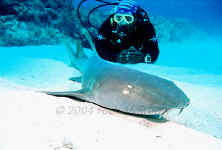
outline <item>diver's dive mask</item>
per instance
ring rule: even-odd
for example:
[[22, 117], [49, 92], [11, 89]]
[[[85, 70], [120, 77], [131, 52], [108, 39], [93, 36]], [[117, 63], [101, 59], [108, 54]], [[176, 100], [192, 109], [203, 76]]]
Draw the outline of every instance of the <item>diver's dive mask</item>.
[[134, 0], [122, 0], [120, 1], [119, 1], [117, 6], [115, 7], [115, 11], [113, 17], [111, 19], [111, 23], [112, 25], [114, 21], [116, 24], [116, 29], [113, 31], [111, 32], [118, 34], [119, 38], [122, 39], [126, 38], [130, 33], [132, 33], [136, 18], [133, 16], [136, 14], [138, 7], [138, 6]]
[[130, 14], [115, 14], [113, 20], [114, 18], [114, 21], [118, 24], [128, 25], [133, 23], [134, 21], [134, 16]]

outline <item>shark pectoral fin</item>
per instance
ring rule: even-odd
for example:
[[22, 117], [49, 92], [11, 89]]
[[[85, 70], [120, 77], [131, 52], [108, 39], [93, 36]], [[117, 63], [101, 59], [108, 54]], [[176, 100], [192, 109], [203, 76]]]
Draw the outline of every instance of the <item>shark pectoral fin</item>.
[[72, 77], [68, 79], [75, 82], [77, 82], [81, 83], [82, 77]]
[[84, 59], [88, 59], [88, 58], [85, 53], [84, 54], [83, 47], [81, 41], [82, 40], [77, 40], [76, 43], [76, 57], [79, 58]]
[[72, 99], [76, 99], [81, 101], [85, 101], [92, 102], [93, 96], [90, 95], [88, 91], [89, 90], [82, 89], [81, 90], [75, 91], [70, 91], [58, 92], [42, 91], [41, 92], [46, 94], [55, 96], [60, 97], [67, 97]]
[[88, 89], [83, 89], [76, 91], [72, 92], [71, 97], [81, 100], [91, 102], [93, 102], [94, 96], [91, 94], [90, 93]]

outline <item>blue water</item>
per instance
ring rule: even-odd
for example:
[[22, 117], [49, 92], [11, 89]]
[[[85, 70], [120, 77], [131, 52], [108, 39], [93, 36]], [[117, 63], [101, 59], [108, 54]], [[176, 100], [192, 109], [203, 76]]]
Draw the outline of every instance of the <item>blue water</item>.
[[[163, 0], [154, 1], [148, 0], [139, 0], [138, 2], [142, 4], [142, 5], [150, 14], [155, 15], [159, 15], [171, 18], [184, 18], [197, 25], [200, 27], [200, 33], [203, 29], [207, 34], [205, 39], [197, 41], [190, 39], [186, 42], [182, 43], [170, 44], [166, 47], [160, 45], [161, 55], [158, 63], [161, 64], [173, 66], [178, 66], [198, 69], [202, 70], [211, 71], [215, 73], [221, 73], [222, 67], [221, 59], [222, 55], [222, 4], [221, 0], [194, 0], [196, 1], [188, 0], [184, 1], [170, 0], [167, 1]], [[167, 49], [168, 46], [170, 46], [171, 50]]]
[[167, 51], [164, 46], [160, 46], [161, 53], [160, 57], [164, 59], [160, 59], [159, 64], [163, 64], [173, 66], [180, 66], [199, 69], [204, 70], [212, 71], [215, 73], [221, 73], [222, 67], [221, 59], [222, 55], [222, 27], [221, 29], [222, 21], [222, 2], [219, 0], [188, 0], [184, 1], [170, 0], [167, 1], [163, 0], [154, 1], [148, 0], [139, 0], [138, 2], [146, 5], [143, 5], [145, 9], [149, 11], [153, 15], [159, 15], [167, 17], [180, 18], [185, 18], [194, 23], [199, 25], [200, 29], [206, 31], [208, 37], [204, 40], [196, 41], [191, 39], [185, 43], [172, 44], [172, 49]]
[[[158, 1], [150, 0], [137, 0], [137, 3], [141, 6], [146, 10], [147, 10], [149, 14], [154, 15], [159, 15], [167, 17], [172, 17], [187, 18], [194, 22], [198, 23], [207, 28], [211, 31], [213, 26], [213, 31], [222, 30], [220, 27], [222, 24], [222, 4], [221, 0], [194, 0], [196, 1], [190, 0], [179, 0], [181, 1], [175, 0], [156, 0]], [[89, 0], [88, 7], [89, 7], [94, 4], [99, 4], [94, 2], [96, 1], [94, 0]], [[80, 0], [73, 0], [74, 4], [80, 2]], [[112, 2], [116, 2], [116, 0], [107, 0], [105, 1]], [[86, 5], [87, 7], [87, 2]]]
[[180, 1], [174, 0], [167, 0], [169, 1], [161, 0], [156, 1], [148, 0], [139, 0], [138, 2], [145, 5], [143, 5], [146, 10], [148, 10], [150, 14], [159, 15], [167, 17], [173, 17], [186, 18], [193, 22], [200, 24], [203, 27], [210, 33], [218, 33], [219, 35], [218, 30], [221, 34], [222, 30], [221, 28], [222, 22], [222, 4], [221, 0], [194, 0], [196, 1], [190, 0], [184, 0]]

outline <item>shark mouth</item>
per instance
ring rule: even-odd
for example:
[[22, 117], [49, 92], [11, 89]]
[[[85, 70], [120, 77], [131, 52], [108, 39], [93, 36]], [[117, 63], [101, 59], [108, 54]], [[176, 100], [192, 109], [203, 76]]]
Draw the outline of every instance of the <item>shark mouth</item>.
[[185, 107], [180, 107], [178, 108], [166, 108], [159, 111], [151, 111], [153, 110], [145, 111], [135, 111], [125, 112], [128, 113], [132, 114], [145, 115], [159, 115], [163, 117], [166, 117], [169, 111], [170, 112], [172, 110], [179, 110], [178, 116], [179, 115], [183, 112], [183, 111]]

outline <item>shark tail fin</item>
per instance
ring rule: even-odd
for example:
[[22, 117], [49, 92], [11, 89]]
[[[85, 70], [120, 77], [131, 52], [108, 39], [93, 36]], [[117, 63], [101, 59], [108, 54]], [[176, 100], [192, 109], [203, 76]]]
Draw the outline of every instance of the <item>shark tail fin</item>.
[[87, 30], [83, 30], [83, 34], [84, 34], [91, 47], [94, 52], [96, 52], [96, 49], [94, 44], [93, 39]]
[[72, 67], [75, 68], [81, 72], [83, 72], [84, 68], [85, 61], [88, 59], [83, 50], [81, 41], [80, 40], [76, 40], [75, 43], [76, 47], [76, 51], [75, 52], [73, 48], [72, 47], [71, 42], [67, 40], [67, 39], [63, 37], [63, 42], [66, 48], [68, 55]]
[[[66, 46], [66, 50], [67, 50], [71, 65], [71, 66], [75, 68], [81, 72], [83, 72], [85, 68], [84, 67], [86, 63], [86, 60], [88, 60], [88, 58], [84, 52], [83, 49], [82, 44], [80, 40], [75, 40], [76, 50], [77, 51], [74, 51], [71, 45], [71, 43], [63, 34], [63, 39], [62, 39], [65, 46]], [[92, 37], [90, 35], [87, 30], [83, 30], [83, 33], [88, 41], [92, 49], [95, 54], [96, 55], [97, 55], [96, 50]]]

